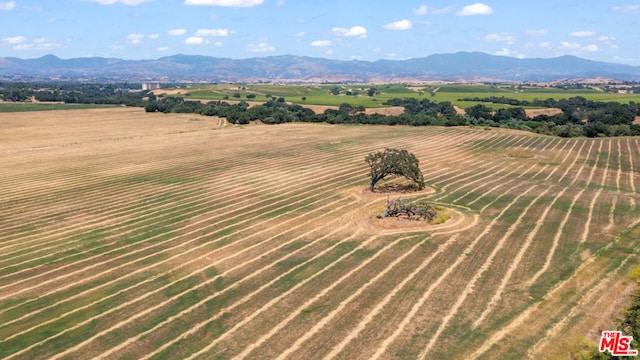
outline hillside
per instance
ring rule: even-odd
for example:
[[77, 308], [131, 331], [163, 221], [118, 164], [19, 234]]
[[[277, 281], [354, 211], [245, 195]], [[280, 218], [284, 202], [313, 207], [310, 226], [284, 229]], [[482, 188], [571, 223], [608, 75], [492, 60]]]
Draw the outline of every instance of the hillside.
[[397, 61], [386, 60], [370, 61], [347, 61], [287, 55], [244, 59], [236, 59], [189, 55], [177, 55], [149, 60], [129, 60], [96, 57], [88, 58], [61, 59], [51, 54], [37, 59], [0, 58], [0, 77], [7, 79], [17, 79], [28, 78], [135, 80], [230, 82], [371, 82], [426, 81], [431, 80], [454, 81], [552, 81], [571, 78], [589, 78], [602, 77], [620, 80], [640, 80], [640, 67], [587, 60], [572, 56], [543, 59], [520, 59], [475, 52], [461, 52], [453, 54], [438, 54], [420, 58]]

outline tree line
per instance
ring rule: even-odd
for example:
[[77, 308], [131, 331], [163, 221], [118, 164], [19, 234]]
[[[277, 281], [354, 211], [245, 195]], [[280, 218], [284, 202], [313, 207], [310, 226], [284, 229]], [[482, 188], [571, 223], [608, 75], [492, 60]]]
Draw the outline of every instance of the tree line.
[[[487, 124], [491, 121], [502, 123], [509, 122], [512, 126], [545, 134], [567, 137], [584, 136], [591, 137], [640, 135], [640, 126], [633, 124], [636, 117], [640, 115], [640, 104], [633, 102], [626, 104], [615, 102], [604, 102], [589, 100], [580, 96], [558, 100], [551, 98], [543, 100], [535, 99], [531, 101], [492, 96], [483, 98], [465, 98], [460, 100], [469, 101], [505, 104], [519, 107], [499, 110], [495, 112], [481, 103], [466, 109], [468, 115], [477, 119], [484, 119]], [[531, 119], [527, 119], [522, 106], [553, 108], [559, 108], [562, 112], [556, 115], [539, 115]]]
[[145, 105], [148, 91], [141, 91], [141, 84], [129, 83], [107, 83], [103, 84], [95, 83], [64, 82], [60, 83], [34, 82], [28, 83], [0, 82], [0, 97], [3, 101], [16, 102], [21, 102], [33, 100], [44, 102], [62, 102], [70, 104], [76, 103], [81, 104], [108, 104], [141, 107]]
[[[632, 123], [636, 115], [640, 115], [638, 104], [634, 103], [627, 104], [596, 102], [580, 97], [558, 100], [551, 99], [545, 100], [545, 107], [556, 107], [562, 109], [562, 114], [550, 116], [543, 114], [529, 120], [523, 107], [512, 107], [494, 110], [482, 104], [478, 104], [465, 109], [467, 115], [460, 115], [450, 102], [435, 102], [428, 99], [398, 98], [389, 100], [384, 104], [404, 107], [404, 112], [399, 115], [366, 114], [364, 107], [343, 103], [336, 109], [329, 109], [320, 114], [316, 114], [311, 110], [297, 104], [288, 104], [284, 98], [272, 99], [260, 105], [252, 106], [243, 101], [232, 105], [224, 101], [212, 101], [205, 104], [193, 101], [187, 101], [179, 97], [156, 97], [152, 96], [145, 105], [146, 112], [183, 113], [195, 113], [208, 116], [220, 116], [235, 124], [246, 124], [257, 119], [267, 124], [276, 124], [290, 122], [321, 122], [333, 124], [411, 125], [416, 126], [438, 125], [443, 126], [478, 126], [511, 128], [564, 137], [578, 137], [627, 136], [640, 135], [640, 125]], [[521, 101], [522, 106], [531, 106], [525, 101]]]

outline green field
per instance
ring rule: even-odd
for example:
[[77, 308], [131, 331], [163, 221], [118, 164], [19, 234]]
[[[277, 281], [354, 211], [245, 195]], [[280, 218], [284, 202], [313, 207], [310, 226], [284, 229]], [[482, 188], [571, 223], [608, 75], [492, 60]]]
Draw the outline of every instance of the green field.
[[73, 104], [51, 103], [10, 103], [0, 102], [0, 113], [17, 112], [43, 111], [58, 110], [90, 109], [99, 108], [106, 108], [117, 107], [117, 105], [84, 104]]
[[[168, 89], [176, 96], [182, 96], [188, 99], [217, 100], [248, 100], [246, 95], [253, 94], [257, 97], [249, 100], [263, 102], [269, 100], [273, 97], [284, 97], [286, 101], [300, 104], [338, 106], [343, 103], [349, 103], [354, 106], [375, 107], [382, 107], [384, 102], [393, 98], [408, 98], [427, 99], [440, 102], [448, 101], [459, 107], [465, 108], [477, 104], [477, 102], [462, 101], [463, 98], [502, 96], [519, 100], [528, 100], [553, 98], [558, 100], [579, 96], [595, 101], [612, 101], [621, 103], [640, 102], [640, 94], [620, 94], [606, 93], [592, 89], [582, 89], [564, 90], [557, 88], [531, 87], [518, 89], [513, 86], [466, 85], [456, 84], [449, 85], [407, 86], [399, 84], [391, 85], [365, 85], [361, 84], [308, 86], [298, 85], [259, 85], [218, 84], [214, 85], [195, 85], [180, 89]], [[510, 105], [482, 103], [494, 108], [508, 107]], [[377, 91], [372, 97], [368, 96], [367, 92], [371, 87], [375, 87]], [[335, 88], [339, 89], [340, 95], [333, 95], [329, 92]], [[357, 95], [345, 95], [350, 90], [352, 94], [357, 92]], [[239, 98], [232, 95], [239, 94]]]

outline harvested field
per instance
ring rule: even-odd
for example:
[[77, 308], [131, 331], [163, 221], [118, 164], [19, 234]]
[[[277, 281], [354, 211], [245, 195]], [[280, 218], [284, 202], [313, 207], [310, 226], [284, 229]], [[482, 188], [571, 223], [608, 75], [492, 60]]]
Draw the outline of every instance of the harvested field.
[[[0, 181], [0, 359], [136, 358], [358, 359], [417, 358], [426, 359], [567, 358], [576, 341], [597, 341], [600, 329], [611, 326], [611, 317], [624, 307], [630, 288], [624, 276], [640, 262], [636, 255], [640, 248], [640, 140], [635, 138], [563, 139], [509, 130], [431, 127], [340, 126], [323, 124], [286, 124], [274, 126], [228, 126], [220, 119], [189, 115], [146, 114], [142, 109], [122, 108], [5, 114], [0, 117], [0, 155], [5, 165]], [[428, 189], [398, 196], [425, 199], [449, 210], [451, 219], [439, 225], [375, 218], [387, 200], [387, 193], [369, 193], [365, 154], [388, 147], [405, 148], [419, 157]]]
[[546, 108], [544, 109], [525, 109], [526, 116], [530, 118], [533, 118], [537, 116], [542, 115], [552, 116], [562, 114], [562, 110], [558, 108]]

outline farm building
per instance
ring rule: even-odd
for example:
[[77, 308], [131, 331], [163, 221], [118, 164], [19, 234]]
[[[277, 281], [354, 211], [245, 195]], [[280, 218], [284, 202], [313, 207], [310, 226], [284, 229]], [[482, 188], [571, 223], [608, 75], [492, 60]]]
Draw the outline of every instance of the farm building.
[[142, 90], [150, 90], [148, 91], [159, 89], [161, 88], [160, 83], [156, 82], [148, 82], [146, 83], [142, 83]]

